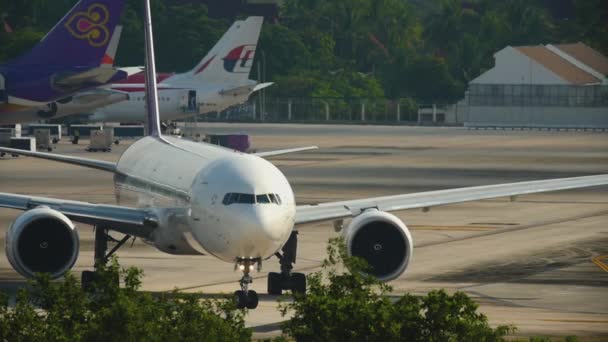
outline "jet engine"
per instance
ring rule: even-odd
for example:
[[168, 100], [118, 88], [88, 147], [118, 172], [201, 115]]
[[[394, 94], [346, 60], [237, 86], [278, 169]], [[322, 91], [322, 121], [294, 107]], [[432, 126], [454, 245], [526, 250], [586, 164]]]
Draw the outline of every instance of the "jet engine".
[[35, 273], [40, 272], [50, 273], [52, 278], [59, 278], [72, 268], [78, 256], [79, 250], [79, 237], [74, 225], [65, 215], [47, 207], [39, 207], [25, 212], [16, 219], [8, 229], [6, 237], [6, 254], [9, 261], [15, 270], [22, 275], [29, 278], [33, 277]]
[[398, 218], [392, 214], [374, 209], [367, 209], [354, 218], [344, 231], [344, 236], [348, 254], [365, 259], [371, 268], [371, 274], [383, 281], [390, 281], [400, 276], [406, 269], [412, 257], [413, 243], [411, 235], [405, 224]]

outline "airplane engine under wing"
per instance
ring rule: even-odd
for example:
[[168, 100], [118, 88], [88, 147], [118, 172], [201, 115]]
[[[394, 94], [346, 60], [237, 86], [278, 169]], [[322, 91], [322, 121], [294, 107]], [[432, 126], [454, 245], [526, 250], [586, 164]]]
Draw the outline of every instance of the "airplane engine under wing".
[[413, 247], [413, 241], [409, 230], [401, 220], [392, 214], [374, 209], [367, 209], [354, 218], [344, 231], [344, 236], [348, 254], [365, 259], [371, 267], [373, 275], [382, 281], [390, 281], [400, 276], [406, 269], [412, 257]]
[[79, 237], [74, 225], [65, 215], [47, 207], [39, 207], [25, 212], [18, 217], [8, 229], [6, 237], [6, 254], [9, 261], [15, 270], [22, 275], [29, 278], [33, 277], [35, 273], [40, 272], [50, 273], [52, 278], [59, 278], [72, 268], [78, 256], [79, 250]]

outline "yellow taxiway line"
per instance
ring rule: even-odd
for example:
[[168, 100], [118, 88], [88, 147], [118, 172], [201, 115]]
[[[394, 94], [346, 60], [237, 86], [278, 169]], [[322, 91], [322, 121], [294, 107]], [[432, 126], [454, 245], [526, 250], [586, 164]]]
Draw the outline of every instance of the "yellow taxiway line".
[[604, 259], [608, 259], [608, 255], [604, 255], [600, 256], [597, 256], [591, 259], [591, 261], [597, 265], [599, 267], [606, 272], [608, 272], [608, 265], [603, 262], [602, 260]]

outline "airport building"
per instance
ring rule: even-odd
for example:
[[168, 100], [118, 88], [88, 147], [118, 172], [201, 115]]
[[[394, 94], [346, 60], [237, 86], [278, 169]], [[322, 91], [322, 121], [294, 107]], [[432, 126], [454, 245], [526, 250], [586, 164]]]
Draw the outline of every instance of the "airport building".
[[475, 126], [510, 125], [514, 126], [577, 127], [608, 127], [608, 57], [580, 42], [573, 44], [552, 44], [533, 46], [506, 47], [495, 54], [495, 66], [471, 81], [464, 100], [454, 106], [452, 120]]

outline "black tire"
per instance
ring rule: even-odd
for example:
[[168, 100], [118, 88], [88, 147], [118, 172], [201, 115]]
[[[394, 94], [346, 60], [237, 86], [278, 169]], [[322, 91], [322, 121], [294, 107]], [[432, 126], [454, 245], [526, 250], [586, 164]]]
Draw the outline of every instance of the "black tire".
[[47, 150], [49, 152], [53, 151], [52, 150], [52, 147], [48, 147]]
[[267, 291], [269, 295], [280, 295], [282, 294], [283, 286], [283, 279], [281, 273], [271, 272], [268, 275], [268, 282]]
[[259, 301], [258, 295], [256, 291], [250, 290], [247, 293], [247, 308], [249, 309], [253, 309], [257, 308]]
[[88, 292], [92, 291], [93, 287], [92, 288], [92, 283], [94, 282], [96, 275], [94, 271], [90, 271], [86, 270], [82, 272], [81, 277], [81, 285], [82, 289]]
[[237, 308], [240, 309], [247, 307], [247, 297], [244, 291], [238, 290], [240, 291], [235, 291], [234, 294], [236, 305]]
[[291, 276], [291, 289], [293, 293], [305, 294], [306, 290], [306, 278], [304, 274], [300, 273], [292, 273]]

